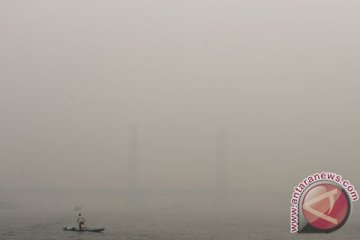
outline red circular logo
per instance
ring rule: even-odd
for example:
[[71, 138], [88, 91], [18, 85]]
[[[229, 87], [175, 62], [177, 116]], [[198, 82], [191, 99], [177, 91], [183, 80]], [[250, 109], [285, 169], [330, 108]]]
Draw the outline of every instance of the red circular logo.
[[330, 183], [322, 183], [314, 186], [307, 191], [303, 199], [302, 204], [302, 210], [304, 217], [308, 223], [313, 227], [320, 230], [325, 231], [330, 231], [335, 230], [343, 225], [346, 221], [348, 217], [351, 210], [350, 201], [347, 194], [345, 193], [343, 189], [336, 186]]

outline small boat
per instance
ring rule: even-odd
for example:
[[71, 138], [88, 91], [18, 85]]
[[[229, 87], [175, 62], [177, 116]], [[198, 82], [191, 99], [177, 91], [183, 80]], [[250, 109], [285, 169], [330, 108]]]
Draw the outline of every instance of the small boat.
[[66, 231], [84, 232], [102, 232], [106, 229], [104, 228], [93, 228], [85, 227], [80, 230], [79, 228], [73, 227], [64, 227], [63, 229]]

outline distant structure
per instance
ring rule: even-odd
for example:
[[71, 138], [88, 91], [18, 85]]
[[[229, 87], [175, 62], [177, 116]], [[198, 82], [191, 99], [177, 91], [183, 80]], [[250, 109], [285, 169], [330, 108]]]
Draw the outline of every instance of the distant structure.
[[[138, 203], [139, 197], [147, 195], [175, 195], [173, 194], [182, 195], [206, 195], [210, 193], [200, 189], [196, 190], [161, 189], [157, 190], [145, 191], [139, 192], [138, 185], [138, 126], [129, 126], [128, 133], [128, 180], [127, 195], [129, 203], [134, 204]], [[227, 134], [225, 130], [218, 130], [216, 139], [217, 144], [216, 169], [216, 184], [215, 189], [209, 194], [214, 197], [216, 205], [221, 207], [226, 205], [228, 197], [228, 193], [227, 164]]]
[[216, 178], [215, 200], [218, 205], [225, 205], [227, 200], [227, 134], [225, 130], [219, 130], [217, 133], [217, 157]]
[[137, 126], [129, 126], [129, 130], [128, 153], [129, 164], [128, 175], [128, 200], [130, 203], [137, 202], [138, 200], [137, 178], [137, 150], [138, 142], [137, 135], [138, 133]]

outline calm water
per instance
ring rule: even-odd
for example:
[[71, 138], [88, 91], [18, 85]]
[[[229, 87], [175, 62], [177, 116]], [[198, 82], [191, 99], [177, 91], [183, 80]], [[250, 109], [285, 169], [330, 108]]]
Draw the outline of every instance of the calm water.
[[336, 232], [331, 234], [300, 235], [298, 234], [293, 235], [288, 232], [287, 219], [283, 218], [257, 217], [245, 216], [234, 213], [225, 215], [212, 213], [168, 212], [142, 212], [132, 213], [128, 212], [86, 213], [85, 217], [88, 221], [88, 226], [99, 227], [106, 227], [105, 233], [89, 233], [67, 232], [62, 230], [63, 226], [73, 226], [77, 215], [71, 213], [66, 215], [54, 212], [50, 213], [41, 213], [33, 212], [31, 213], [6, 211], [0, 213], [0, 240], [13, 240], [70, 239], [74, 239], [78, 240], [85, 239], [127, 239], [131, 240], [152, 239], [177, 240], [177, 239], [202, 240], [216, 239], [223, 240], [232, 239], [236, 240], [243, 239], [255, 240], [260, 239], [278, 240], [283, 239], [300, 239], [304, 240], [309, 239], [360, 239], [360, 227], [350, 222], [343, 228]]

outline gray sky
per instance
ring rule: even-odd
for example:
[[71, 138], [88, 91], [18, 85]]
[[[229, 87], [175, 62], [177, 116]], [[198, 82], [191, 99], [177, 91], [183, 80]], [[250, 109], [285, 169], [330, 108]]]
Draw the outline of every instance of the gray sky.
[[360, 2], [356, 0], [338, 1], [232, 1], [228, 0], [134, 1], [0, 1], [0, 184], [7, 187], [90, 187], [123, 188], [127, 186], [127, 127], [134, 124], [139, 127], [139, 183], [140, 187], [213, 188], [215, 183], [216, 149], [216, 130], [225, 128], [228, 133], [229, 187], [233, 189], [254, 189], [287, 192], [306, 176], [316, 171], [328, 170], [340, 173], [360, 187], [358, 171], [360, 132], [360, 57]]

